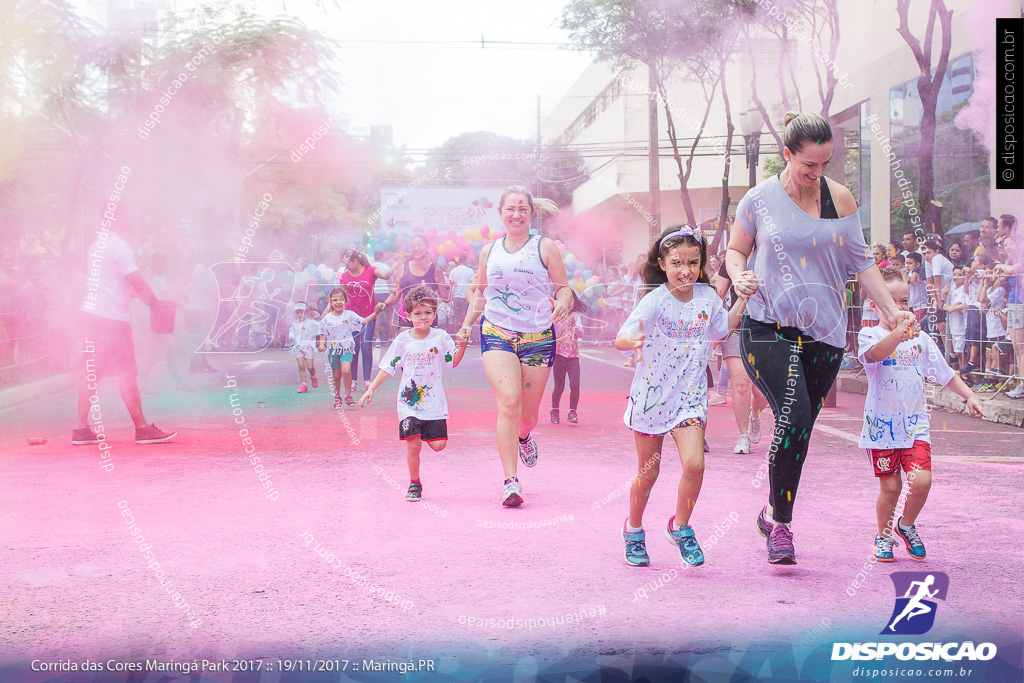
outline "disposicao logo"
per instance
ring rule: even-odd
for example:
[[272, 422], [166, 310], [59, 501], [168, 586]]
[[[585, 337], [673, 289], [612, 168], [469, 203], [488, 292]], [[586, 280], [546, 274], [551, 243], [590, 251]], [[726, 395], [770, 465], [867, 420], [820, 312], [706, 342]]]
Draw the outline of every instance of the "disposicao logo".
[[[936, 599], [945, 601], [949, 585], [949, 577], [943, 572], [894, 572], [890, 576], [894, 584], [896, 599], [892, 613], [880, 635], [922, 635], [933, 627], [937, 609]], [[891, 642], [853, 643], [833, 643], [832, 660], [879, 660], [894, 654], [899, 660], [987, 661], [995, 657], [998, 648], [992, 643], [983, 643], [976, 645], [971, 641], [960, 643], [895, 643]]]
[[930, 630], [934, 624], [937, 607], [936, 599], [945, 601], [949, 585], [949, 578], [944, 572], [894, 572], [890, 576], [893, 582], [897, 596], [892, 614], [881, 635], [921, 635]]

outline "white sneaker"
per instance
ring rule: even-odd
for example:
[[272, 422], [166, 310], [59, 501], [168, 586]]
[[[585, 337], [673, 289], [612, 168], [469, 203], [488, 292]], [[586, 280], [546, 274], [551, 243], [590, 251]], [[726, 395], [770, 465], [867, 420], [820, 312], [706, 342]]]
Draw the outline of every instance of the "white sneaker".
[[504, 484], [503, 491], [503, 505], [507, 507], [518, 507], [523, 503], [523, 499], [521, 495], [522, 489], [520, 482], [515, 477]]
[[709, 397], [709, 406], [722, 405], [727, 403], [727, 398], [716, 392]]
[[749, 415], [748, 422], [748, 428], [747, 435], [749, 438], [750, 443], [758, 443], [761, 439], [760, 411], [756, 412], [752, 409]]
[[371, 382], [364, 379], [363, 384], [363, 390], [364, 392], [368, 390], [369, 390]]
[[746, 434], [741, 434], [734, 449], [734, 454], [748, 454], [751, 452], [750, 447], [750, 437]]
[[1020, 383], [1016, 388], [1006, 393], [1006, 396], [1013, 399], [1019, 399], [1024, 398], [1024, 383]]

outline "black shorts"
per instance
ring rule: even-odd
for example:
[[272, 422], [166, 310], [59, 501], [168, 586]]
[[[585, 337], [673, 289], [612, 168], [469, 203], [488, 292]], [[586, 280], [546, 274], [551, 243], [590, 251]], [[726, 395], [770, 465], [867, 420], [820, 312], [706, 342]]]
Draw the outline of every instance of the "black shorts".
[[442, 419], [432, 420], [423, 420], [413, 417], [407, 417], [400, 422], [399, 427], [399, 436], [400, 440], [406, 440], [415, 436], [419, 436], [424, 441], [432, 441], [448, 439], [446, 420]]
[[85, 374], [99, 377], [108, 376], [137, 375], [137, 370], [133, 339], [130, 324], [126, 322], [113, 320], [86, 313], [81, 313], [81, 324], [83, 343], [82, 356]]

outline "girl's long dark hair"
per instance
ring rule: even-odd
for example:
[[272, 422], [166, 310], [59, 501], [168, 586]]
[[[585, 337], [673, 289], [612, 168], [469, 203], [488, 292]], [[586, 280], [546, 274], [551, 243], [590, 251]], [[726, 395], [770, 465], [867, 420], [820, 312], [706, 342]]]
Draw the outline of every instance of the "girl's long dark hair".
[[641, 264], [639, 271], [645, 283], [643, 291], [646, 293], [667, 282], [667, 276], [659, 263], [659, 259], [664, 259], [670, 250], [681, 245], [694, 246], [700, 249], [700, 272], [697, 282], [707, 284], [711, 284], [706, 270], [707, 260], [707, 245], [705, 241], [690, 235], [680, 236], [675, 236], [666, 240], [665, 237], [686, 226], [682, 224], [675, 224], [666, 228], [649, 250], [646, 261]]

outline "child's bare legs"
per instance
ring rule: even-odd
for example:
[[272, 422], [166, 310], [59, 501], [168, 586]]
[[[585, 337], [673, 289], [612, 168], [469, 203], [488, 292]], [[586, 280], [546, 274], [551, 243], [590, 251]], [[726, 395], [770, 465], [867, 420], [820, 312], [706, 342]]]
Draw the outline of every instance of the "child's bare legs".
[[705, 467], [703, 446], [705, 430], [698, 426], [690, 426], [673, 430], [671, 433], [678, 449], [682, 467], [682, 474], [678, 488], [675, 521], [675, 526], [684, 526], [689, 524], [689, 519], [701, 489]]
[[[420, 477], [419, 466], [420, 468], [420, 454], [422, 446], [422, 440], [419, 435], [415, 435], [406, 440], [407, 448], [407, 461], [411, 482], [419, 481]], [[440, 439], [427, 442], [428, 446], [435, 452], [439, 452], [445, 448], [448, 439]]]
[[878, 535], [885, 537], [892, 537], [892, 525], [896, 523], [893, 518], [898, 500], [902, 487], [902, 478], [898, 470], [896, 473], [890, 476], [878, 477], [880, 489], [876, 502], [876, 513], [878, 529]]
[[932, 479], [931, 471], [922, 469], [916, 469], [907, 474], [907, 479], [909, 486], [909, 492], [905, 502], [902, 518], [902, 524], [906, 527], [912, 526], [925, 504], [929, 493]]
[[420, 453], [422, 445], [422, 440], [420, 436], [416, 435], [406, 439], [407, 453], [407, 463], [411, 482], [419, 481], [420, 477], [419, 467], [420, 465]]
[[629, 511], [629, 523], [632, 528], [642, 528], [642, 518], [654, 483], [657, 479], [660, 467], [661, 451], [665, 435], [655, 436], [643, 436], [634, 432], [636, 446], [638, 457], [638, 467], [637, 474], [630, 488]]
[[346, 397], [351, 396], [352, 390], [351, 367], [351, 361], [342, 361], [340, 369], [341, 379], [343, 383], [344, 392]]
[[[311, 379], [315, 379], [316, 373], [314, 364], [313, 359], [305, 359], [305, 366], [309, 376]], [[301, 370], [300, 375], [301, 377]]]
[[300, 384], [306, 384], [306, 362], [304, 358], [300, 356], [296, 359], [297, 361]]
[[342, 370], [340, 366], [336, 368], [332, 368], [332, 389], [335, 396], [341, 398], [340, 390], [342, 378]]

